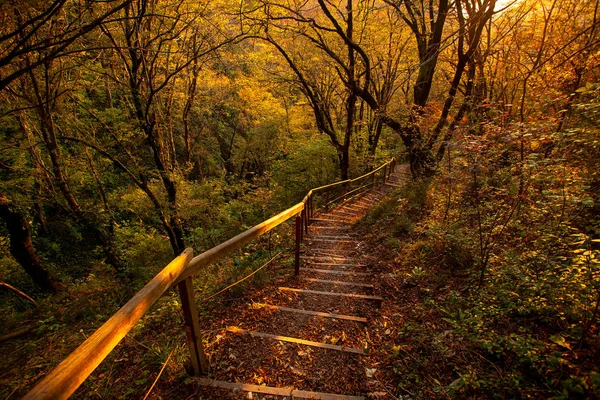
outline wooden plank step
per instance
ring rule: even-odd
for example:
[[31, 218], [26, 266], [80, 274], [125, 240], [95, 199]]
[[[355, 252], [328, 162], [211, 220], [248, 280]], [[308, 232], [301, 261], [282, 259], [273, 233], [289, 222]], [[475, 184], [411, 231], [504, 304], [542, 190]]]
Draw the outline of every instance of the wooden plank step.
[[310, 261], [310, 265], [319, 266], [330, 266], [351, 267], [367, 267], [367, 265], [365, 264], [351, 263], [331, 263], [315, 262], [308, 260]]
[[375, 201], [371, 203], [369, 203], [365, 201], [362, 201], [360, 202], [355, 203], [360, 206], [365, 208], [365, 211], [369, 210], [372, 207], [377, 204], [379, 203]]
[[360, 396], [354, 396], [299, 390], [288, 388], [281, 388], [258, 385], [222, 381], [208, 378], [192, 378], [194, 381], [203, 386], [207, 386], [235, 391], [240, 390], [245, 392], [249, 392], [266, 394], [285, 397], [293, 399], [304, 399], [327, 400], [364, 400], [364, 397]]
[[307, 268], [300, 268], [301, 271], [309, 272], [313, 272], [327, 274], [340, 275], [361, 276], [372, 276], [372, 274], [368, 273], [357, 272], [351, 271], [328, 270], [323, 269]]
[[310, 247], [305, 250], [310, 251], [307, 255], [318, 257], [330, 257], [347, 259], [350, 257], [346, 257], [347, 253], [352, 252], [350, 251], [340, 250], [339, 252], [335, 252], [336, 249], [326, 249]]
[[362, 317], [354, 316], [332, 313], [320, 312], [308, 310], [291, 308], [265, 304], [261, 303], [253, 303], [258, 306], [262, 306], [278, 310], [279, 311], [291, 312], [301, 314], [321, 317], [328, 318], [346, 320], [364, 323], [367, 323], [367, 319]]
[[359, 241], [355, 239], [331, 239], [323, 238], [311, 237], [307, 237], [307, 240], [312, 241], [326, 242], [341, 243], [359, 243]]
[[358, 216], [357, 213], [344, 211], [340, 209], [335, 209], [337, 210], [332, 210], [328, 215], [331, 217], [338, 217], [336, 216], [345, 217], [356, 217]]
[[307, 278], [303, 277], [303, 279], [312, 282], [329, 284], [333, 284], [343, 286], [356, 286], [368, 288], [373, 289], [375, 285], [369, 284], [359, 283], [343, 281], [329, 280], [318, 279], [312, 278]]
[[247, 392], [252, 392], [280, 396], [291, 397], [292, 389], [271, 387], [259, 385], [237, 383], [215, 380], [207, 378], [193, 378], [193, 380], [203, 386], [207, 386], [231, 390], [241, 390]]
[[355, 348], [341, 346], [317, 342], [296, 338], [265, 333], [261, 332], [247, 330], [236, 327], [227, 327], [226, 330], [228, 332], [235, 333], [248, 334], [254, 337], [259, 337], [282, 341], [287, 342], [300, 344], [315, 347], [357, 354], [364, 355], [364, 350]]
[[384, 300], [381, 296], [364, 295], [348, 293], [342, 293], [332, 292], [320, 291], [305, 289], [300, 289], [285, 287], [280, 287], [277, 289], [284, 291], [291, 291], [299, 293], [313, 294], [322, 295], [332, 296], [353, 298], [365, 300], [369, 300], [376, 301], [380, 303]]
[[330, 255], [325, 255], [327, 254], [319, 253], [321, 254], [305, 255], [301, 255], [300, 258], [303, 259], [309, 260], [314, 259], [325, 259], [325, 258], [338, 261], [348, 261], [346, 260], [352, 261], [355, 259], [351, 257], [342, 257]]
[[348, 206], [343, 206], [343, 208], [358, 213], [359, 215], [361, 214], [369, 208], [367, 207], [358, 205]]
[[[305, 249], [308, 250], [313, 250], [318, 253], [323, 254], [330, 252], [330, 254], [337, 253], [343, 253], [341, 254], [335, 254], [335, 256], [345, 256], [345, 254], [352, 251], [352, 250], [343, 249], [335, 248], [335, 245], [333, 249], [330, 243], [314, 243], [314, 244], [306, 246]], [[318, 247], [320, 246], [326, 246], [324, 247]]]
[[311, 221], [320, 222], [334, 222], [342, 224], [350, 224], [353, 222], [337, 219], [319, 218], [312, 218]]
[[304, 236], [309, 240], [317, 238], [327, 239], [346, 240], [356, 240], [351, 236], [347, 235], [343, 236], [327, 235], [319, 235], [317, 236], [309, 235]]
[[300, 390], [296, 390], [292, 392], [292, 399], [302, 399], [325, 400], [364, 400], [364, 397], [360, 396], [353, 396], [332, 394], [317, 392], [304, 391]]

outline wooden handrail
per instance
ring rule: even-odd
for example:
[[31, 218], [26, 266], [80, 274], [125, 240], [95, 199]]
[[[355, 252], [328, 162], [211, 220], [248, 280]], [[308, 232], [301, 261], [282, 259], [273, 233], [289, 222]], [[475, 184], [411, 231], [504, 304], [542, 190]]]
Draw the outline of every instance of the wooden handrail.
[[[29, 392], [23, 399], [67, 399], [106, 357], [158, 299], [171, 287], [177, 286], [181, 296], [186, 330], [190, 347], [195, 347], [192, 351], [192, 360], [195, 370], [202, 370], [201, 364], [205, 363], [197, 318], [197, 312], [192, 290], [191, 278], [206, 266], [216, 261], [291, 218], [296, 216], [296, 274], [299, 270], [299, 243], [303, 235], [303, 226], [308, 230], [308, 224], [313, 212], [312, 196], [319, 191], [354, 182], [372, 176], [380, 170], [389, 166], [391, 171], [395, 163], [393, 159], [372, 171], [357, 178], [350, 179], [311, 189], [301, 202], [265, 221], [212, 248], [193, 258], [193, 250], [189, 248], [171, 262], [106, 322]], [[342, 198], [350, 193], [345, 193]]]
[[224, 256], [248, 243], [249, 242], [301, 212], [304, 208], [304, 203], [301, 202], [269, 219], [243, 232], [223, 243], [193, 258], [186, 269], [176, 281], [178, 283], [196, 274], [204, 267], [220, 259]]
[[365, 178], [371, 176], [376, 173], [380, 170], [391, 164], [395, 163], [395, 157], [391, 160], [377, 168], [376, 169], [356, 178], [336, 182], [322, 186], [310, 190], [305, 199], [311, 194], [319, 191], [327, 189], [344, 184], [347, 184], [355, 182]]
[[172, 261], [105, 323], [86, 340], [27, 394], [23, 399], [67, 399], [105, 358], [149, 309], [175, 281], [185, 269], [192, 258], [193, 250], [189, 248]]

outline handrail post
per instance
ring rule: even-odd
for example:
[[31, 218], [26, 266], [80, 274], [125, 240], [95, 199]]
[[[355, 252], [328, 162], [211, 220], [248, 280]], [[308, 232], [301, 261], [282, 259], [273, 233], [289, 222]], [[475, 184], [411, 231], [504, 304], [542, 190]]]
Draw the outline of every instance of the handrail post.
[[191, 354], [191, 358], [194, 375], [206, 374], [208, 371], [208, 366], [204, 350], [198, 317], [197, 305], [196, 305], [193, 287], [193, 278], [189, 277], [177, 285], [181, 300], [184, 317], [184, 325]]
[[305, 214], [305, 210], [303, 209], [300, 213], [301, 222], [300, 227], [301, 227], [300, 232], [300, 240], [301, 242], [304, 238], [304, 232]]
[[385, 184], [387, 179], [386, 180], [387, 174], [387, 163], [384, 167], [383, 172], [383, 180], [382, 184]]
[[296, 236], [295, 245], [295, 276], [298, 276], [300, 271], [300, 245], [301, 239], [302, 229], [301, 225], [302, 223], [300, 215], [297, 215], [295, 221], [295, 232]]
[[308, 202], [307, 202], [303, 211], [304, 213], [303, 218], [304, 216], [304, 226], [305, 234], [308, 235], [308, 223], [309, 219], [308, 214]]

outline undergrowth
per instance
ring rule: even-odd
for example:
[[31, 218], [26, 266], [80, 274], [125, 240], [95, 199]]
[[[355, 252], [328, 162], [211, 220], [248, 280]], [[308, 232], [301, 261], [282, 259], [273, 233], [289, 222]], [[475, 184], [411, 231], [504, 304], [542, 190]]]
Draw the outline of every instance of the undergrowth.
[[[456, 173], [442, 174], [426, 182], [411, 182], [403, 189], [395, 191], [378, 207], [369, 213], [359, 228], [365, 233], [394, 276], [388, 287], [396, 300], [399, 311], [388, 316], [397, 326], [397, 331], [386, 344], [389, 361], [394, 371], [398, 393], [413, 398], [529, 398], [584, 399], [600, 397], [600, 341], [597, 310], [600, 288], [598, 284], [598, 221], [592, 199], [595, 195], [583, 181], [573, 181], [562, 189], [563, 182], [549, 179], [558, 167], [546, 165], [535, 170], [534, 179], [546, 182], [542, 192], [530, 187], [519, 194], [519, 180], [503, 169], [489, 171], [496, 181], [504, 179], [502, 191], [481, 174], [475, 184], [471, 177], [456, 178]], [[561, 215], [560, 209], [563, 198], [552, 196], [561, 190], [570, 193]]]

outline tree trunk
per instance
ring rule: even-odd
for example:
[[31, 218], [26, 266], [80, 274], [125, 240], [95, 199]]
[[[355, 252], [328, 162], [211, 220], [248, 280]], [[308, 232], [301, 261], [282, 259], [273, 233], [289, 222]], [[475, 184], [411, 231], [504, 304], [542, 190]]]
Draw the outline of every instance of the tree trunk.
[[19, 212], [12, 210], [6, 197], [0, 195], [0, 215], [7, 227], [10, 239], [10, 253], [32, 279], [36, 285], [45, 291], [55, 292], [59, 289], [56, 281], [44, 267], [41, 261], [35, 252], [30, 235], [29, 223]]
[[340, 176], [341, 180], [347, 180], [348, 178], [349, 166], [349, 152], [347, 147], [345, 147], [338, 153], [338, 157], [340, 162]]

